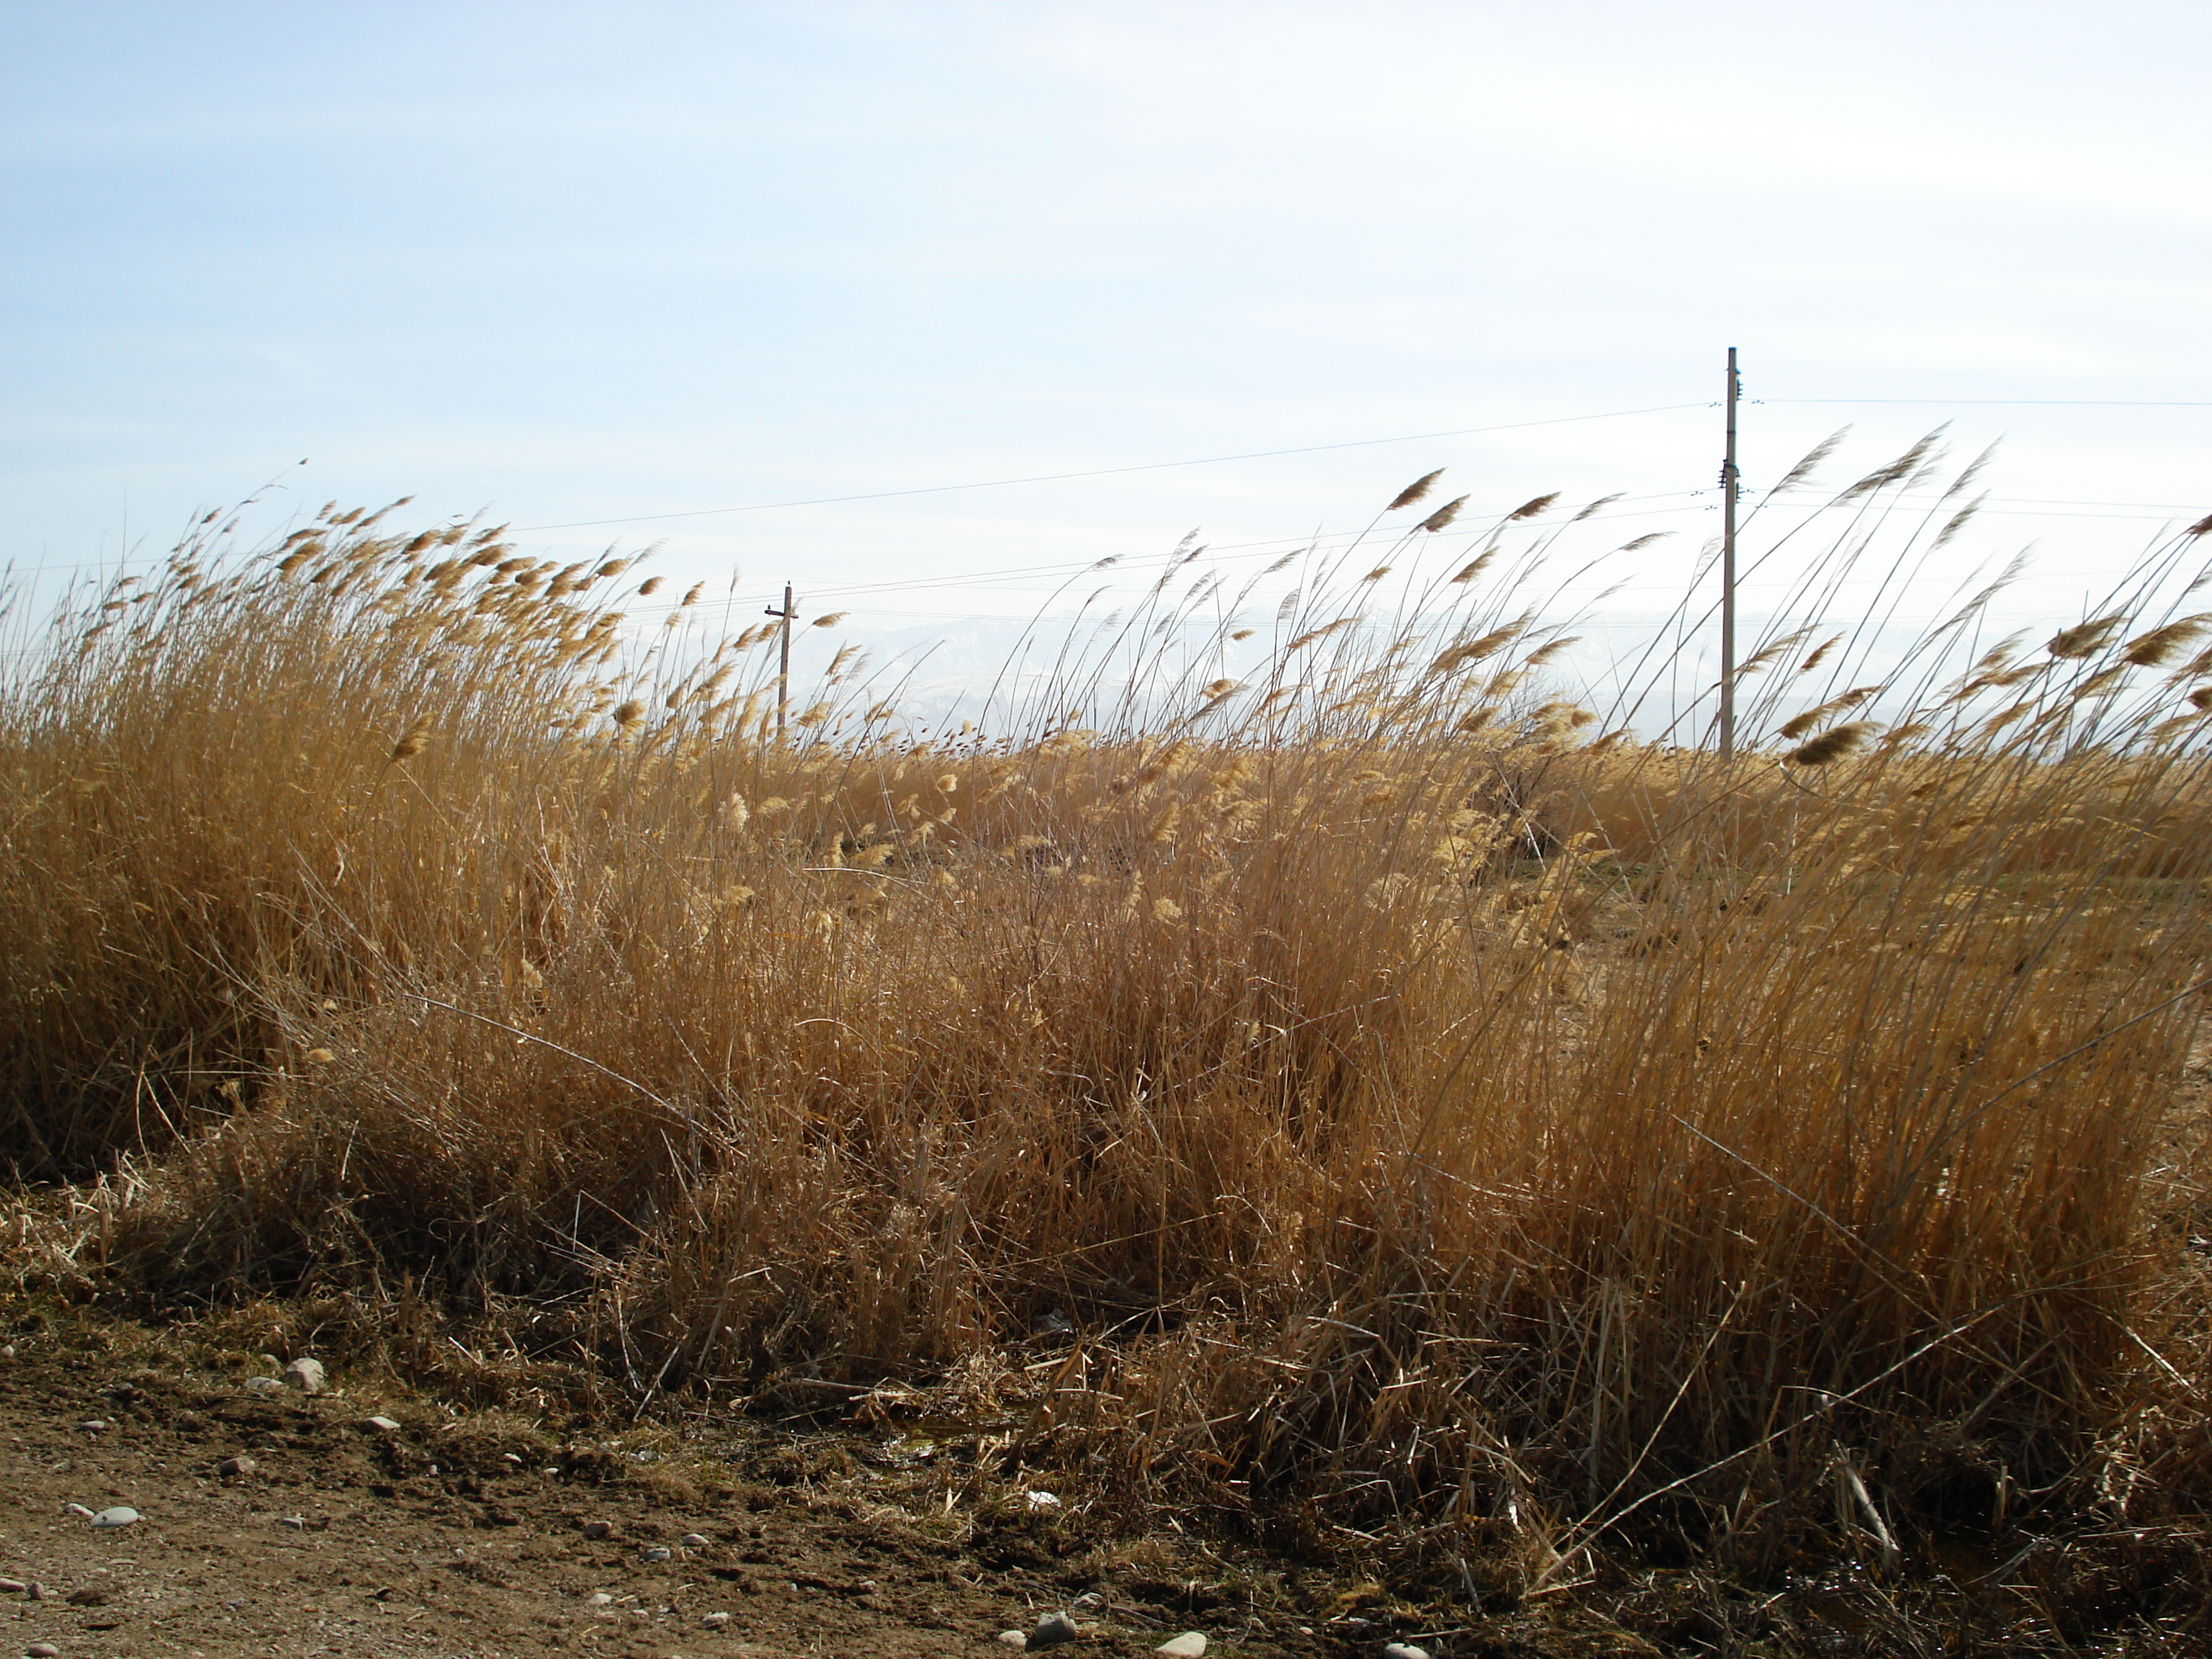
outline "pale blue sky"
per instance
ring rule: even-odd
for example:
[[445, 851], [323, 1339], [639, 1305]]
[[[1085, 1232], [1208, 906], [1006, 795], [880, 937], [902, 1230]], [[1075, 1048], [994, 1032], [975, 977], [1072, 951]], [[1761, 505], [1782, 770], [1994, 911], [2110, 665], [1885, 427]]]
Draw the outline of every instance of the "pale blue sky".
[[[879, 627], [919, 614], [1027, 612], [1042, 590], [1020, 580], [901, 593], [913, 579], [1162, 552], [1194, 525], [1219, 544], [1258, 544], [1355, 525], [1408, 477], [1437, 465], [1483, 508], [1547, 491], [1626, 492], [1619, 532], [1684, 531], [1643, 573], [1654, 604], [1711, 530], [1722, 350], [1741, 347], [1752, 398], [2212, 400], [2212, 121], [2202, 88], [2212, 10], [2184, 3], [1207, 3], [246, 4], [0, 3], [0, 558], [64, 568], [165, 547], [192, 507], [234, 500], [307, 455], [284, 501], [379, 502], [412, 492], [425, 518], [478, 511], [532, 526], [1078, 471], [1683, 404], [1672, 413], [1049, 484], [524, 535], [545, 552], [662, 539], [671, 575], [878, 590], [841, 602]], [[1774, 403], [1747, 410], [1745, 470], [1755, 485], [1847, 419], [1868, 467], [1948, 416], [1965, 454], [2007, 434], [1994, 514], [1960, 547], [1962, 559], [2040, 540], [2043, 598], [2059, 611], [2160, 528], [2212, 510], [2212, 410]]]

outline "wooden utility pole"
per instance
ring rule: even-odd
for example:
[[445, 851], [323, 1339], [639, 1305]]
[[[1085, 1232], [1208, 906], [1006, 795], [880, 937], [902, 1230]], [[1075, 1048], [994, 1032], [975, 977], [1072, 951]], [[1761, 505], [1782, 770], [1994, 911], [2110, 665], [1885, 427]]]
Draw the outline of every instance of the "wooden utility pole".
[[787, 582], [781, 611], [772, 607], [764, 609], [764, 614], [781, 618], [777, 707], [776, 711], [776, 739], [779, 748], [785, 744], [788, 698], [788, 679], [793, 620], [795, 613], [793, 587]]
[[1739, 488], [1737, 461], [1737, 409], [1740, 390], [1736, 348], [1728, 349], [1725, 395], [1725, 453], [1721, 478], [1723, 516], [1722, 554], [1722, 654], [1719, 744], [1723, 760], [1733, 759], [1735, 744], [1736, 616], [1736, 518]]

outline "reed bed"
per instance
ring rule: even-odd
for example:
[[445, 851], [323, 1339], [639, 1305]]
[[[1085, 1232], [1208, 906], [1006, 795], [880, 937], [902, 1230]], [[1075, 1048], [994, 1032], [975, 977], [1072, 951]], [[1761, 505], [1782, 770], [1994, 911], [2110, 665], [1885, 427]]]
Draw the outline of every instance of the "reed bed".
[[[1414, 1522], [1540, 1589], [1633, 1538], [1759, 1554], [1807, 1516], [1869, 1551], [2039, 1504], [2174, 1516], [2205, 1489], [2209, 1365], [2197, 1228], [2203, 1135], [2184, 1085], [2207, 974], [2204, 622], [2147, 605], [2207, 526], [2156, 552], [2107, 614], [1984, 650], [1982, 594], [1868, 690], [1808, 608], [1750, 656], [1746, 750], [1731, 761], [1642, 737], [1662, 662], [1607, 710], [1544, 691], [1565, 631], [1534, 622], [1526, 597], [1563, 514], [1542, 499], [1504, 520], [1464, 568], [1385, 605], [1356, 566], [1316, 571], [1264, 627], [1267, 668], [1232, 682], [1189, 619], [1232, 612], [1201, 562], [1177, 565], [1123, 620], [1073, 635], [1048, 681], [959, 737], [910, 736], [887, 689], [844, 653], [778, 743], [768, 634], [685, 646], [692, 605], [644, 643], [620, 612], [640, 583], [618, 556], [555, 568], [473, 525], [410, 533], [331, 509], [276, 547], [234, 558], [213, 519], [158, 574], [65, 606], [0, 701], [0, 1146], [24, 1179], [71, 1182], [64, 1231], [78, 1267], [168, 1297], [340, 1289], [373, 1306], [423, 1297], [457, 1320], [524, 1304], [547, 1351], [583, 1355], [637, 1396], [926, 1388], [1070, 1323], [1045, 1379], [1001, 1365], [1028, 1413], [1018, 1454], [1089, 1465], [1102, 1490], [1353, 1530]], [[1931, 464], [1924, 448], [1843, 494], [1838, 559], [1898, 556], [1857, 531]], [[1452, 515], [1406, 491], [1384, 556]]]

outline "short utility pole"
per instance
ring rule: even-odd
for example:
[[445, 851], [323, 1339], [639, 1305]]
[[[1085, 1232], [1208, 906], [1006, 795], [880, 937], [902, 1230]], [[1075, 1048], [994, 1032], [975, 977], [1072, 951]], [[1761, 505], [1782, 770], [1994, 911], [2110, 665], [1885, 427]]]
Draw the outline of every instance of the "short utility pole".
[[792, 585], [787, 583], [784, 590], [782, 607], [780, 611], [772, 607], [765, 608], [763, 614], [780, 618], [781, 627], [776, 719], [776, 739], [779, 748], [785, 744], [788, 698], [788, 682], [792, 629], [795, 610]]
[[1720, 480], [1723, 489], [1721, 694], [1719, 734], [1720, 756], [1724, 762], [1733, 758], [1735, 746], [1736, 617], [1736, 518], [1740, 481], [1737, 463], [1737, 410], [1740, 391], [1736, 348], [1728, 349], [1725, 396], [1725, 455]]

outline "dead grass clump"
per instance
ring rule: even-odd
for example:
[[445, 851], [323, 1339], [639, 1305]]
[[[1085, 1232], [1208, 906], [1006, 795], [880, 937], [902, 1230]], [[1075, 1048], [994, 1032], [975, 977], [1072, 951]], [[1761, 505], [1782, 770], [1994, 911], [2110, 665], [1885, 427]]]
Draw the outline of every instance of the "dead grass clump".
[[624, 562], [544, 569], [475, 527], [385, 535], [377, 515], [325, 517], [258, 561], [222, 562], [196, 541], [137, 593], [88, 598], [5, 690], [0, 1146], [22, 1172], [85, 1177], [77, 1259], [158, 1291], [340, 1288], [366, 1306], [561, 1310], [554, 1327], [639, 1398], [684, 1388], [856, 1399], [884, 1380], [951, 1376], [1054, 1318], [1071, 1345], [1004, 1381], [1012, 1457], [1088, 1459], [1123, 1500], [1288, 1504], [1324, 1528], [1468, 1527], [1523, 1586], [1567, 1583], [1613, 1543], [1663, 1531], [1756, 1555], [1786, 1494], [1833, 1493], [1820, 1526], [1880, 1555], [1905, 1547], [1911, 1517], [2126, 1468], [2169, 1495], [2201, 1476], [2203, 1303], [2160, 1217], [2176, 1087], [2203, 991], [2206, 802], [2199, 726], [2144, 676], [2194, 642], [2196, 621], [2118, 612], [2060, 631], [2031, 678], [1997, 653], [1958, 670], [1955, 629], [1878, 683], [1806, 621], [1747, 659], [1760, 672], [1828, 666], [1808, 719], [1746, 698], [1781, 746], [1736, 763], [1625, 737], [1632, 717], [1528, 696], [1559, 640], [1517, 596], [1534, 564], [1413, 594], [1395, 636], [1293, 596], [1264, 674], [1181, 648], [1174, 574], [1118, 629], [1074, 636], [1048, 684], [967, 737], [907, 737], [845, 653], [782, 745], [762, 629], [690, 655], [631, 645], [605, 588]]

